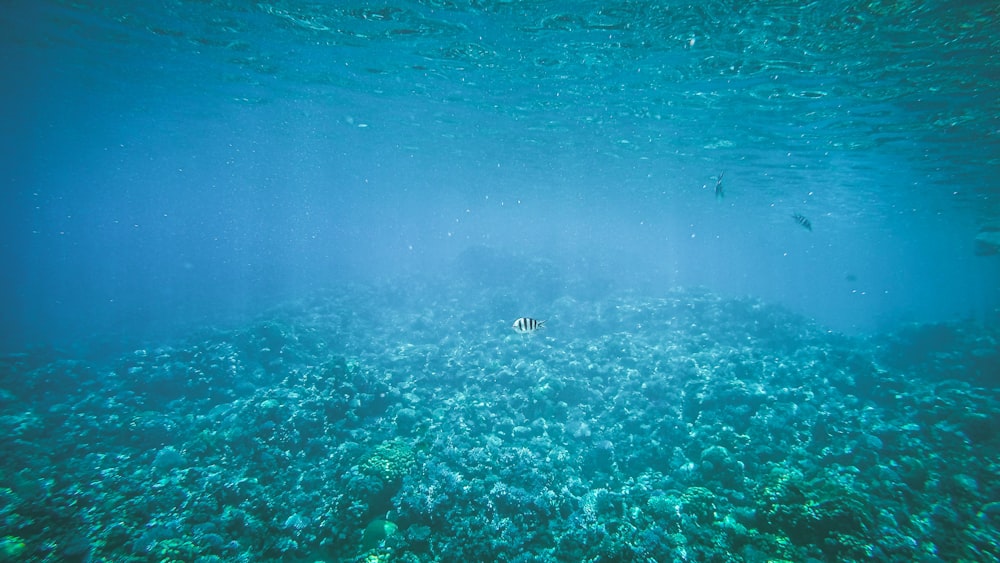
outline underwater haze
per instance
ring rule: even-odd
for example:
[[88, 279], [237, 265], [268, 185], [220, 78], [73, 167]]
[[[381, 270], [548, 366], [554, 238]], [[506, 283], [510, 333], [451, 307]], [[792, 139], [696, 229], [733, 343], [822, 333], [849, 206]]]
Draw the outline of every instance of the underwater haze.
[[517, 1], [501, 0], [83, 2], [9, 2], [0, 13], [0, 182], [0, 433], [5, 453], [0, 466], [0, 561], [770, 561], [1000, 561], [1000, 442], [993, 431], [1000, 408], [1000, 10], [994, 1]]
[[[673, 286], [701, 286], [726, 295], [751, 295], [792, 308], [838, 331], [865, 332], [898, 321], [980, 317], [1000, 304], [998, 259], [974, 256], [974, 239], [981, 227], [997, 226], [998, 119], [995, 15], [993, 3], [728, 3], [420, 3], [357, 4], [181, 2], [171, 4], [18, 2], [4, 12], [3, 171], [4, 349], [50, 343], [71, 344], [98, 334], [156, 335], [165, 329], [245, 314], [336, 282], [443, 274], [463, 251], [477, 246], [553, 261], [562, 274], [655, 294]], [[789, 218], [796, 212], [811, 220], [811, 233]], [[724, 198], [715, 198], [716, 179], [723, 173]]]

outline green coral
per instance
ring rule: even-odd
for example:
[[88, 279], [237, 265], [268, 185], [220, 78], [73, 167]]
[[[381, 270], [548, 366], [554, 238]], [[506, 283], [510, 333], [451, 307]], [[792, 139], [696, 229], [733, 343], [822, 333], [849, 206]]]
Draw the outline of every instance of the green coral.
[[361, 563], [390, 563], [393, 559], [391, 549], [384, 547], [373, 549], [363, 554], [358, 560]]
[[15, 536], [9, 535], [0, 540], [0, 562], [15, 561], [21, 560], [27, 550], [27, 544], [20, 538]]
[[788, 537], [794, 544], [823, 546], [828, 550], [833, 546], [837, 546], [838, 556], [852, 558], [865, 557], [870, 549], [870, 530], [873, 524], [870, 514], [870, 509], [862, 493], [838, 481], [835, 475], [821, 476], [808, 480], [798, 471], [775, 471], [770, 476], [758, 497], [757, 510], [763, 530]]
[[653, 517], [662, 518], [687, 515], [699, 524], [710, 524], [716, 519], [716, 513], [715, 494], [703, 487], [692, 486], [679, 493], [672, 491], [666, 494], [651, 497], [646, 503]]
[[360, 468], [363, 473], [381, 478], [385, 483], [392, 483], [401, 480], [409, 471], [415, 463], [415, 456], [412, 448], [407, 442], [400, 438], [396, 438], [379, 444], [362, 463]]
[[675, 493], [652, 496], [648, 499], [647, 504], [650, 514], [657, 518], [662, 518], [667, 517], [679, 511], [679, 498]]
[[189, 541], [181, 538], [171, 538], [160, 541], [156, 546], [154, 552], [159, 558], [160, 562], [171, 562], [194, 561], [200, 555], [200, 551], [198, 547]]
[[703, 487], [693, 486], [695, 487], [689, 487], [681, 494], [681, 505], [684, 513], [692, 516], [700, 524], [705, 524], [713, 522], [716, 517], [716, 512], [715, 495], [709, 490]]

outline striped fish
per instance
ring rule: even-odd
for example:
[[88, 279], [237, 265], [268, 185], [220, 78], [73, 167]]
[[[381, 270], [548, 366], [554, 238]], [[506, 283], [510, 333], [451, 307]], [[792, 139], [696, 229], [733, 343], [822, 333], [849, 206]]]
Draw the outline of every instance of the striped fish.
[[719, 174], [715, 188], [715, 195], [717, 199], [721, 199], [724, 197], [723, 178], [725, 171]]
[[522, 334], [531, 333], [542, 327], [546, 321], [540, 321], [532, 318], [522, 317], [514, 321], [512, 328], [517, 332]]
[[812, 228], [810, 220], [804, 216], [798, 213], [792, 215], [793, 219], [803, 227], [812, 232]]

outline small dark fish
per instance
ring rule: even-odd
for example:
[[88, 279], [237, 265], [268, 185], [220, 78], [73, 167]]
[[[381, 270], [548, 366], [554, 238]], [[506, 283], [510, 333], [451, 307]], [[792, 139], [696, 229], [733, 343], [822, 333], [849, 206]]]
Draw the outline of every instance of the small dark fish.
[[715, 195], [717, 199], [721, 199], [724, 197], [723, 178], [725, 172], [723, 171], [718, 177], [717, 182], [715, 188]]
[[545, 321], [540, 321], [532, 318], [522, 317], [515, 320], [512, 326], [515, 331], [522, 334], [531, 333], [544, 326]]
[[851, 273], [847, 273], [845, 276], [845, 280], [852, 283], [857, 281], [857, 277], [855, 274]]
[[804, 216], [798, 213], [794, 213], [791, 217], [798, 223], [803, 227], [812, 232], [812, 228], [810, 220]]

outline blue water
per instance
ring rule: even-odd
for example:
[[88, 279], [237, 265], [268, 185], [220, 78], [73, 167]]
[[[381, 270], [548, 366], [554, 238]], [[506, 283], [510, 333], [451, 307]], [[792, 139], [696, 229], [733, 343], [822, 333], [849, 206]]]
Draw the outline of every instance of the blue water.
[[[0, 171], [0, 400], [9, 455], [1, 473], [2, 560], [395, 560], [612, 561], [820, 559], [997, 560], [996, 439], [983, 429], [995, 420], [1000, 314], [1000, 36], [995, 2], [450, 2], [217, 2], [15, 2], [0, 12]], [[516, 335], [509, 325], [525, 314], [547, 321], [538, 334]], [[858, 517], [861, 505], [883, 509]]]
[[[997, 259], [973, 256], [973, 239], [982, 225], [996, 225], [998, 158], [995, 41], [992, 3], [804, 7], [795, 4], [700, 7], [639, 2], [616, 8], [547, 2], [536, 6], [414, 3], [345, 7], [290, 3], [241, 6], [207, 3], [149, 7], [41, 2], [7, 8], [3, 17], [4, 122], [3, 347], [13, 350], [40, 343], [68, 344], [112, 330], [139, 337], [185, 323], [249, 313], [338, 281], [441, 272], [463, 249], [480, 244], [553, 259], [584, 276], [601, 275], [625, 289], [657, 291], [674, 286], [702, 286], [726, 295], [751, 295], [788, 306], [838, 331], [866, 332], [896, 321], [953, 319], [988, 314], [1000, 303]], [[724, 171], [725, 199], [714, 200], [715, 178]], [[812, 234], [788, 217], [796, 212], [812, 219]]]

